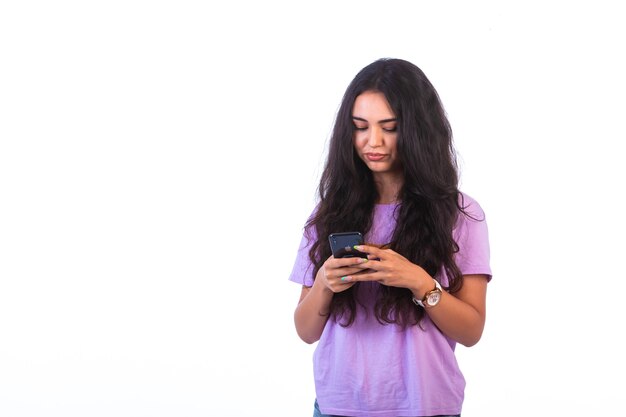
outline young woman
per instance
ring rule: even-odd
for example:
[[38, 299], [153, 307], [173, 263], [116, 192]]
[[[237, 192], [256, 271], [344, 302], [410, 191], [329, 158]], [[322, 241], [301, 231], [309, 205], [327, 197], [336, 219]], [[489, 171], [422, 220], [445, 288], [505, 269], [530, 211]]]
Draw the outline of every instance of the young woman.
[[[319, 342], [314, 353], [314, 372], [316, 392], [314, 416], [367, 416], [382, 417], [460, 415], [464, 396], [465, 381], [456, 361], [454, 351], [457, 342], [469, 347], [480, 341], [485, 321], [487, 283], [491, 279], [488, 236], [484, 213], [476, 201], [459, 191], [457, 169], [451, 129], [436, 91], [422, 71], [410, 62], [397, 59], [381, 59], [363, 68], [348, 87], [337, 115], [319, 188], [319, 203], [307, 222], [290, 280], [303, 285], [294, 319], [297, 332], [306, 343]], [[332, 233], [358, 231], [365, 236], [366, 243], [356, 248], [368, 257], [333, 258], [327, 237]]]

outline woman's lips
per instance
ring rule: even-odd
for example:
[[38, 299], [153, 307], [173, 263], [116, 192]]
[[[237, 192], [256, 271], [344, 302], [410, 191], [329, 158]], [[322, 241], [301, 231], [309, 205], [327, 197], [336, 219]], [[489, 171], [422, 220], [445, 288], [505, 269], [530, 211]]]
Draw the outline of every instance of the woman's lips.
[[379, 161], [385, 158], [386, 156], [385, 154], [373, 153], [366, 153], [365, 156], [369, 161]]

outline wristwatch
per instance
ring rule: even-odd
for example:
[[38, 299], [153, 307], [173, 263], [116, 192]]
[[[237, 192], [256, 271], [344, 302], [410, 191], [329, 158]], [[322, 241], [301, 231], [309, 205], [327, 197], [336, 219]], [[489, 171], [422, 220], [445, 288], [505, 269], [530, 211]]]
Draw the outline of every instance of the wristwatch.
[[425, 308], [433, 307], [437, 305], [441, 299], [442, 291], [441, 284], [440, 286], [439, 282], [433, 279], [435, 286], [433, 290], [426, 292], [422, 300], [419, 300], [414, 297], [412, 299], [415, 304]]

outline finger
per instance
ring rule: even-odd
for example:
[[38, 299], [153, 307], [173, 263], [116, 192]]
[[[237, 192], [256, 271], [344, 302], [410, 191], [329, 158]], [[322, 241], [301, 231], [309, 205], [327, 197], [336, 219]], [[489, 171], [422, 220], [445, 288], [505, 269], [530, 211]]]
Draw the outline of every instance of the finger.
[[341, 282], [352, 282], [373, 281], [379, 281], [378, 274], [375, 270], [371, 272], [367, 272], [352, 274], [341, 277]]
[[355, 257], [349, 257], [347, 258], [337, 258], [329, 262], [329, 266], [336, 269], [338, 268], [349, 267], [357, 265], [364, 263], [369, 260], [365, 258]]
[[349, 276], [360, 273], [362, 270], [354, 269], [346, 269], [346, 271], [342, 271], [344, 274], [326, 278], [327, 286], [335, 293], [343, 291], [353, 286], [356, 282], [345, 279]]
[[333, 293], [339, 293], [345, 291], [357, 283], [355, 282], [345, 282], [341, 281], [341, 282], [331, 285], [329, 287]]
[[368, 262], [368, 260], [367, 258], [357, 257], [352, 257], [350, 258], [344, 258], [344, 259], [346, 262], [346, 266], [354, 266], [362, 264]]
[[382, 268], [382, 264], [380, 260], [377, 258], [373, 258], [368, 260], [367, 261], [354, 266], [354, 268], [357, 268], [361, 270], [365, 270], [369, 269], [373, 270], [378, 271]]
[[370, 259], [375, 259], [380, 258], [380, 256], [383, 252], [383, 250], [377, 247], [368, 245], [358, 245], [354, 247], [354, 248], [359, 251], [366, 253], [370, 256], [367, 257]]
[[342, 268], [335, 270], [337, 271], [333, 271], [332, 275], [337, 278], [341, 278], [348, 275], [363, 273], [364, 270], [367, 270], [367, 268], [353, 267], [344, 267], [346, 268]]

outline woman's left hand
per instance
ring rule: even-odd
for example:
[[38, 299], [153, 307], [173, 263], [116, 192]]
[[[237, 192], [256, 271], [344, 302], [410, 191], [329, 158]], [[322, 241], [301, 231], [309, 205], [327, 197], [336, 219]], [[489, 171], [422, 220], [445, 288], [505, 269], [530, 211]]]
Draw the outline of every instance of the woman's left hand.
[[384, 285], [411, 289], [415, 293], [421, 292], [421, 288], [432, 287], [432, 279], [426, 271], [418, 265], [411, 262], [403, 256], [396, 252], [390, 249], [381, 249], [374, 246], [365, 245], [355, 246], [355, 249], [368, 254], [368, 261], [361, 265], [365, 267], [369, 269], [346, 277], [345, 281], [376, 281]]

